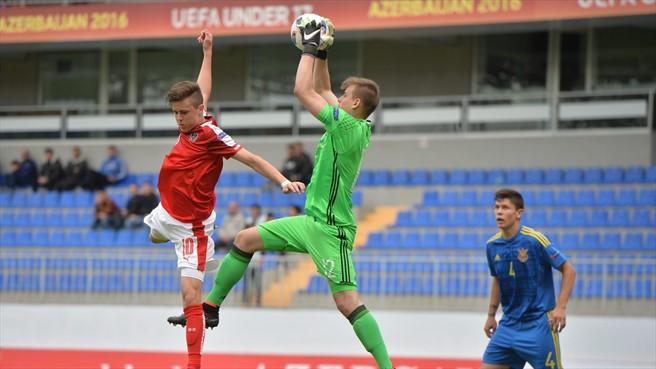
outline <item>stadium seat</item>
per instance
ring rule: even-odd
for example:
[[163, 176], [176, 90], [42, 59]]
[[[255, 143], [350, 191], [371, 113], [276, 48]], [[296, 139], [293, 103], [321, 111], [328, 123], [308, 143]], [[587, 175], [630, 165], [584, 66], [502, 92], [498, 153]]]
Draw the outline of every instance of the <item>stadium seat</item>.
[[639, 183], [644, 182], [645, 178], [645, 172], [643, 168], [638, 166], [634, 166], [626, 169], [624, 175], [624, 182], [627, 183]]
[[457, 248], [460, 244], [460, 236], [458, 233], [452, 232], [446, 232], [441, 240], [441, 245], [442, 247], [451, 248]]
[[603, 170], [603, 182], [606, 183], [619, 183], [623, 182], [623, 178], [624, 172], [622, 168], [614, 167], [610, 167], [612, 168], [607, 168]]
[[32, 232], [30, 231], [19, 231], [16, 236], [16, 245], [21, 246], [31, 246], [33, 242], [32, 236]]
[[59, 202], [61, 208], [71, 208], [75, 207], [75, 193], [72, 191], [63, 191], [65, 192], [61, 192]]
[[557, 191], [554, 205], [561, 206], [568, 206], [566, 207], [573, 206], [575, 203], [575, 198], [574, 191], [570, 190], [565, 190], [561, 191]]
[[579, 248], [580, 248], [580, 241], [579, 233], [577, 232], [566, 232], [562, 235], [561, 240], [561, 245], [556, 245], [561, 247], [564, 250], [575, 250]]
[[422, 205], [425, 206], [429, 207], [434, 206], [438, 206], [439, 204], [439, 193], [436, 191], [425, 191], [422, 196]]
[[370, 232], [368, 236], [367, 242], [366, 246], [373, 248], [378, 248], [383, 247], [384, 242], [383, 241], [383, 233], [381, 232]]
[[493, 215], [488, 211], [480, 210], [476, 210], [472, 212], [470, 221], [470, 225], [477, 227], [482, 227], [493, 226], [492, 222], [493, 220]]
[[269, 181], [268, 179], [258, 173], [251, 173], [251, 178], [252, 186], [257, 187], [262, 187], [266, 185]]
[[543, 184], [544, 182], [544, 172], [542, 169], [538, 169], [534, 168], [535, 169], [529, 169], [525, 171], [525, 178], [524, 183], [529, 184]]
[[119, 247], [128, 247], [133, 246], [132, 240], [133, 238], [133, 234], [132, 230], [124, 229], [120, 230], [116, 233], [115, 245]]
[[583, 170], [579, 168], [570, 168], [565, 170], [564, 177], [564, 183], [571, 184], [578, 184], [583, 183]]
[[569, 215], [567, 211], [558, 209], [551, 211], [548, 221], [548, 226], [553, 227], [564, 227], [569, 226]]
[[45, 212], [42, 210], [39, 210], [32, 212], [30, 218], [30, 225], [33, 227], [45, 227], [47, 224], [47, 218]]
[[398, 227], [410, 227], [414, 226], [413, 214], [409, 211], [402, 211], [397, 214], [397, 216], [395, 226]]
[[565, 226], [577, 227], [587, 227], [589, 224], [588, 215], [588, 211], [584, 210], [576, 209], [574, 211], [573, 209], [569, 222], [569, 224]]
[[558, 184], [563, 183], [564, 178], [564, 174], [562, 170], [560, 169], [547, 169], [545, 172], [544, 179], [544, 183], [547, 184]]
[[649, 232], [647, 235], [646, 241], [645, 241], [643, 249], [649, 250], [656, 251], [656, 232]]
[[448, 172], [445, 170], [432, 170], [430, 176], [430, 184], [433, 185], [442, 185], [447, 183], [448, 181]]
[[236, 172], [234, 180], [234, 183], [236, 187], [243, 188], [251, 187], [252, 185], [252, 177], [250, 172], [240, 171], [241, 172]]
[[537, 194], [535, 205], [544, 206], [553, 206], [555, 202], [555, 194], [553, 190], [540, 190]]
[[656, 205], [656, 189], [641, 189], [639, 193], [637, 201], [637, 205], [644, 206], [652, 206]]
[[434, 213], [432, 225], [433, 226], [437, 227], [446, 226], [450, 224], [450, 215], [448, 211], [444, 210], [439, 210]]
[[53, 191], [48, 191], [50, 192], [46, 192], [42, 206], [46, 208], [55, 208], [59, 207], [59, 199], [60, 195], [59, 192]]
[[14, 217], [13, 224], [16, 227], [29, 227], [30, 225], [30, 211], [23, 210], [19, 210], [14, 213]]
[[419, 227], [430, 227], [433, 223], [433, 216], [431, 212], [429, 211], [422, 210], [415, 213], [413, 223], [414, 226]]
[[529, 208], [536, 204], [537, 198], [535, 191], [531, 190], [525, 190], [521, 192], [526, 207], [527, 204]]
[[421, 238], [419, 232], [407, 232], [403, 238], [403, 241], [402, 245], [409, 248], [416, 248], [421, 247]]
[[506, 183], [505, 173], [503, 170], [499, 169], [493, 169], [488, 172], [486, 177], [487, 179], [487, 184], [494, 185], [502, 185]]
[[630, 221], [629, 226], [636, 227], [651, 227], [656, 226], [656, 220], [652, 216], [651, 212], [646, 209], [637, 209], [632, 211], [632, 215]]
[[486, 183], [487, 182], [486, 173], [484, 170], [478, 169], [472, 169], [467, 172], [467, 183], [471, 185], [482, 185]]
[[[363, 192], [361, 191], [354, 191], [352, 194], [352, 204], [354, 207], [358, 207], [362, 206], [363, 202]], [[293, 197], [293, 199], [297, 199], [302, 202], [300, 203], [302, 204], [298, 206], [304, 207], [306, 197], [306, 193], [302, 195]]]
[[429, 232], [424, 234], [423, 235], [420, 245], [425, 248], [437, 248], [440, 244], [440, 238], [438, 233], [436, 232]]
[[236, 178], [236, 176], [235, 172], [223, 172], [220, 177], [218, 183], [218, 187], [221, 188], [229, 188], [234, 187], [236, 186], [235, 182]]
[[631, 232], [626, 234], [625, 233], [621, 247], [623, 249], [634, 249], [638, 250], [643, 248], [644, 243], [643, 239], [643, 234], [639, 232]]
[[410, 177], [411, 179], [410, 172], [407, 170], [396, 170], [391, 173], [390, 184], [390, 185], [395, 186], [405, 186], [409, 184], [410, 184]]
[[637, 202], [637, 195], [636, 190], [632, 189], [624, 189], [620, 190], [617, 196], [616, 203], [617, 205], [624, 206], [632, 206], [636, 204]]
[[458, 245], [462, 248], [479, 248], [483, 245], [484, 241], [480, 241], [478, 233], [474, 232], [465, 232], [462, 236], [460, 241], [460, 245]]
[[467, 190], [469, 191], [464, 191], [459, 194], [461, 195], [458, 200], [458, 204], [462, 206], [475, 206], [477, 203], [477, 192], [475, 191]]
[[656, 166], [654, 166], [647, 168], [645, 171], [645, 182], [652, 183], [656, 183]]
[[577, 195], [575, 198], [575, 205], [580, 206], [592, 206], [596, 204], [596, 199], [595, 192], [591, 190], [582, 190], [577, 193]]
[[82, 233], [78, 231], [70, 231], [66, 233], [65, 238], [65, 245], [72, 247], [87, 246], [91, 246], [89, 245], [85, 245], [83, 239]]
[[615, 199], [615, 191], [613, 190], [600, 190], [597, 197], [597, 200], [596, 204], [602, 206], [612, 206], [616, 204]]
[[[74, 207], [79, 208], [92, 208], [94, 205], [94, 193], [89, 191], [79, 191], [75, 193]], [[121, 202], [116, 202], [116, 205], [122, 208], [126, 207], [127, 201], [127, 200]]]
[[537, 227], [547, 226], [547, 215], [546, 211], [542, 210], [530, 210], [525, 213], [525, 217], [524, 222], [532, 226]]
[[384, 242], [383, 246], [387, 248], [396, 248], [404, 246], [402, 240], [402, 235], [400, 232], [394, 231], [389, 231], [385, 236]]
[[606, 227], [608, 224], [608, 212], [605, 210], [593, 210], [590, 217], [589, 226], [594, 227]]
[[629, 217], [628, 210], [624, 209], [617, 209], [613, 211], [610, 221], [610, 226], [615, 227], [627, 227], [629, 224]]
[[428, 185], [430, 182], [430, 175], [429, 171], [425, 170], [416, 170], [412, 172], [411, 171], [410, 184], [413, 185]]
[[27, 196], [27, 206], [31, 208], [39, 208], [43, 206], [44, 199], [45, 195], [44, 192], [32, 192], [34, 193], [29, 193]]
[[[9, 192], [4, 191], [0, 191], [0, 208], [5, 209], [10, 207], [11, 203], [11, 193]], [[0, 175], [0, 177], [4, 177], [2, 176]]]
[[28, 205], [28, 193], [24, 191], [15, 191], [11, 197], [10, 206], [10, 207], [23, 209], [27, 207]]
[[609, 232], [605, 234], [604, 233], [600, 246], [604, 249], [619, 249], [621, 245], [621, 236], [619, 232]]
[[386, 186], [390, 185], [390, 175], [388, 171], [383, 169], [382, 170], [378, 170], [374, 171], [372, 182], [372, 185], [377, 186]]
[[450, 219], [450, 223], [448, 223], [452, 226], [459, 227], [464, 227], [469, 226], [469, 216], [468, 211], [464, 210], [456, 210], [453, 214]]
[[68, 244], [67, 244], [65, 235], [63, 231], [58, 230], [52, 232], [49, 237], [49, 245], [52, 246], [58, 247], [65, 246], [72, 246]]
[[587, 232], [583, 234], [583, 238], [581, 243], [581, 247], [585, 249], [598, 249], [600, 245], [600, 234], [595, 232]]
[[356, 184], [359, 186], [368, 186], [372, 185], [373, 181], [372, 179], [373, 175], [373, 172], [369, 170], [361, 170], [358, 176]]
[[589, 168], [584, 171], [584, 175], [583, 182], [589, 184], [599, 184], [603, 183], [603, 172], [601, 168]]
[[485, 190], [484, 191], [480, 191], [477, 197], [478, 200], [476, 205], [480, 206], [491, 207], [494, 205], [494, 197], [495, 191]]
[[524, 181], [524, 171], [520, 169], [511, 169], [506, 172], [506, 181], [507, 183], [513, 185], [526, 183]]
[[440, 203], [440, 205], [445, 206], [455, 206], [458, 204], [458, 200], [459, 196], [458, 192], [450, 190], [451, 191], [444, 191], [441, 195], [439, 199]]
[[14, 212], [12, 211], [4, 210], [4, 207], [3, 210], [0, 214], [0, 227], [5, 228], [12, 227], [14, 223]]
[[452, 185], [463, 185], [467, 184], [467, 173], [465, 170], [459, 169], [452, 169], [449, 174], [448, 183]]

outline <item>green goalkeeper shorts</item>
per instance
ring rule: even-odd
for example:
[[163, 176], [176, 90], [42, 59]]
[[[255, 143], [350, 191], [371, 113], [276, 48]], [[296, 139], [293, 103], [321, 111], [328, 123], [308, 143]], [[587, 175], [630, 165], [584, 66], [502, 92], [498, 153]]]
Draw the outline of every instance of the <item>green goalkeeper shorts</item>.
[[258, 225], [258, 231], [263, 240], [264, 250], [269, 251], [307, 253], [312, 257], [318, 272], [328, 279], [332, 293], [357, 289], [356, 275], [352, 259], [352, 249], [355, 236], [355, 229], [333, 226], [320, 222], [309, 216], [302, 215], [273, 220]]

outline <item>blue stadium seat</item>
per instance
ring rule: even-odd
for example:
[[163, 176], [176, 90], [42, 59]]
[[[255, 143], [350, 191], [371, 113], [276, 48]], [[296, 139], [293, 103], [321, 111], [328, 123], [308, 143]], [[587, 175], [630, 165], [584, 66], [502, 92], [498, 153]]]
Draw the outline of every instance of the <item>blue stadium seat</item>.
[[477, 197], [478, 200], [477, 203], [478, 206], [492, 207], [494, 204], [494, 196], [495, 192], [494, 191], [486, 190], [482, 190], [484, 191], [480, 191]]
[[98, 246], [99, 244], [99, 232], [94, 230], [90, 230], [82, 233], [82, 245], [85, 246]]
[[603, 172], [601, 168], [587, 168], [584, 173], [584, 178], [583, 182], [589, 184], [599, 184], [603, 183], [602, 178], [603, 180]]
[[619, 232], [609, 232], [605, 234], [604, 233], [600, 246], [605, 249], [619, 249], [621, 245], [621, 236]]
[[446, 232], [441, 240], [441, 246], [444, 247], [451, 248], [455, 248], [459, 246], [460, 244], [460, 236], [458, 233], [452, 232]]
[[473, 206], [477, 205], [478, 201], [477, 200], [477, 192], [475, 191], [467, 190], [469, 191], [464, 191], [459, 194], [461, 195], [458, 200], [458, 204], [462, 206]]
[[269, 181], [269, 180], [258, 173], [251, 173], [251, 178], [252, 186], [257, 187], [262, 187], [266, 185]]
[[576, 209], [572, 211], [571, 215], [568, 226], [575, 227], [587, 227], [589, 224], [588, 215], [588, 211], [584, 210]]
[[65, 238], [65, 244], [68, 246], [72, 247], [85, 246], [89, 246], [84, 244], [83, 239], [82, 233], [78, 231], [70, 231], [66, 233]]
[[484, 241], [481, 241], [477, 232], [465, 232], [462, 236], [460, 242], [460, 247], [463, 248], [479, 248], [483, 245]]
[[416, 248], [421, 247], [421, 238], [419, 232], [409, 232], [407, 233], [406, 233], [403, 239], [403, 246], [411, 248]]
[[637, 201], [637, 195], [636, 190], [632, 189], [624, 189], [620, 190], [617, 196], [616, 203], [617, 205], [624, 206], [631, 206], [636, 205]]
[[444, 210], [438, 210], [434, 215], [433, 217], [432, 226], [438, 227], [442, 226], [446, 226], [450, 224], [450, 215], [448, 211]]
[[[352, 204], [354, 207], [358, 207], [362, 206], [363, 200], [363, 192], [361, 191], [354, 191], [352, 194]], [[298, 206], [304, 207], [306, 196], [305, 194], [302, 195], [293, 197], [293, 199], [298, 199], [302, 201], [302, 203]]]
[[405, 186], [409, 184], [410, 182], [410, 172], [407, 170], [396, 170], [391, 173], [390, 184], [394, 186]]
[[521, 192], [525, 205], [527, 205], [531, 207], [536, 204], [537, 200], [537, 196], [534, 190], [525, 190]]
[[491, 212], [483, 210], [476, 210], [472, 212], [470, 221], [470, 225], [477, 227], [482, 227], [493, 226], [494, 217]]
[[358, 176], [356, 184], [359, 186], [368, 186], [372, 185], [373, 181], [373, 172], [369, 170], [361, 170]]
[[614, 167], [610, 167], [612, 168], [608, 168], [604, 169], [603, 174], [603, 182], [606, 183], [619, 183], [623, 182], [624, 177], [623, 179], [624, 172], [622, 168]]
[[538, 209], [533, 209], [535, 210], [530, 210], [525, 213], [525, 218], [524, 220], [526, 223], [536, 227], [541, 227], [547, 225], [547, 215], [546, 211]]
[[555, 202], [555, 194], [553, 190], [540, 190], [537, 194], [535, 205], [544, 206], [553, 206]]
[[11, 193], [6, 191], [0, 191], [0, 208], [5, 209], [11, 206]]
[[236, 173], [234, 172], [223, 172], [220, 177], [218, 183], [219, 188], [227, 188], [234, 187], [237, 185], [235, 184], [236, 178]]
[[33, 245], [36, 246], [48, 246], [49, 242], [49, 235], [47, 231], [36, 231], [33, 236]]
[[0, 246], [12, 246], [16, 245], [16, 240], [17, 242], [15, 231], [11, 230], [3, 230], [0, 234]]
[[48, 208], [55, 208], [59, 207], [59, 199], [60, 195], [59, 192], [54, 191], [50, 191], [45, 193], [44, 200], [42, 206]]
[[494, 170], [490, 170], [487, 174], [487, 184], [494, 185], [501, 185], [505, 183], [506, 183], [505, 173], [503, 170], [499, 169], [492, 169]]
[[59, 247], [62, 246], [72, 246], [66, 243], [66, 237], [63, 231], [58, 230], [51, 233], [50, 232], [48, 244], [51, 246]]
[[117, 232], [115, 241], [115, 245], [119, 247], [126, 247], [133, 246], [132, 240], [133, 236], [133, 232], [130, 230], [126, 229], [122, 229]]
[[453, 214], [450, 219], [450, 223], [448, 223], [452, 226], [460, 227], [464, 227], [469, 226], [469, 216], [468, 211], [464, 210], [456, 210]]
[[580, 240], [579, 233], [577, 232], [564, 232], [561, 238], [561, 245], [557, 245], [557, 247], [559, 246], [564, 250], [575, 250], [579, 248], [580, 248]]
[[452, 185], [463, 185], [467, 184], [467, 173], [465, 170], [459, 169], [452, 169], [449, 174], [448, 183]]
[[560, 169], [555, 169], [551, 168], [553, 169], [547, 169], [545, 172], [544, 179], [544, 183], [547, 184], [558, 184], [563, 183], [564, 179], [564, 174], [562, 170]]
[[623, 249], [642, 249], [644, 244], [643, 234], [639, 232], [632, 232], [625, 234], [621, 247]]
[[59, 201], [59, 206], [62, 208], [71, 208], [75, 207], [75, 193], [72, 191], [65, 191], [61, 193]]
[[459, 197], [458, 192], [450, 190], [451, 191], [444, 191], [441, 195], [439, 199], [441, 205], [446, 206], [456, 206], [458, 203], [458, 199]]
[[10, 207], [17, 208], [26, 208], [28, 205], [28, 193], [23, 191], [15, 191], [11, 197]]
[[433, 185], [442, 185], [447, 183], [448, 181], [448, 172], [445, 170], [437, 169], [439, 170], [435, 170], [431, 171], [430, 178], [430, 184]]
[[612, 206], [616, 204], [615, 197], [615, 191], [613, 190], [600, 190], [598, 194], [597, 201], [597, 205], [604, 206]]
[[557, 209], [550, 212], [548, 222], [548, 226], [553, 227], [564, 227], [569, 226], [569, 216], [568, 212], [564, 210]]
[[34, 193], [29, 193], [27, 196], [27, 206], [31, 208], [38, 208], [43, 206], [44, 199], [45, 195], [43, 192], [32, 192]]
[[555, 200], [554, 204], [560, 206], [568, 206], [566, 207], [573, 206], [575, 203], [575, 198], [574, 191], [570, 190], [565, 190], [561, 191], [558, 191]]
[[428, 185], [430, 182], [430, 175], [429, 171], [425, 170], [416, 170], [412, 172], [411, 171], [410, 184], [413, 185]]
[[377, 248], [383, 247], [384, 242], [383, 241], [383, 233], [381, 232], [372, 232], [368, 234], [367, 245], [368, 247]]
[[19, 231], [16, 236], [16, 245], [21, 246], [31, 246], [33, 241], [32, 238], [32, 232], [30, 231]]
[[414, 226], [414, 224], [413, 215], [411, 211], [402, 211], [397, 214], [397, 216], [395, 226], [400, 227], [409, 227]]
[[645, 173], [645, 182], [652, 183], [656, 183], [656, 166], [651, 166], [653, 167], [646, 168]]
[[524, 181], [524, 171], [520, 169], [511, 169], [506, 172], [506, 181], [507, 183], [513, 185], [526, 183]]
[[645, 241], [643, 249], [649, 250], [656, 251], [656, 232], [648, 232], [647, 235], [646, 241]]
[[591, 190], [582, 190], [577, 193], [577, 195], [575, 198], [575, 205], [582, 206], [592, 206], [596, 204], [596, 199], [595, 192]]
[[235, 173], [235, 177], [234, 182], [236, 187], [242, 188], [251, 187], [252, 185], [252, 177], [250, 172], [242, 171]]
[[414, 214], [414, 218], [413, 225], [417, 227], [430, 227], [433, 223], [433, 214], [429, 211], [428, 211], [423, 210], [419, 211]]
[[472, 169], [467, 172], [467, 183], [471, 185], [481, 185], [486, 183], [487, 182], [486, 173], [484, 170], [478, 169]]
[[632, 166], [634, 167], [630, 167], [625, 170], [624, 178], [624, 182], [627, 183], [639, 183], [644, 182], [645, 178], [645, 172], [643, 168], [638, 166]]
[[656, 220], [652, 216], [651, 212], [646, 209], [636, 209], [632, 211], [631, 219], [629, 225], [629, 226], [636, 227], [651, 227], [656, 226]]
[[429, 207], [434, 206], [438, 206], [439, 204], [439, 193], [436, 191], [425, 191], [422, 196], [422, 205], [425, 206]]
[[30, 225], [30, 212], [25, 210], [15, 211], [14, 216], [13, 225], [16, 227], [29, 227]]
[[78, 220], [80, 225], [83, 226], [91, 226], [93, 223], [95, 219], [95, 215], [92, 209], [81, 209], [83, 210], [78, 210]]
[[420, 245], [425, 248], [435, 248], [439, 246], [440, 244], [440, 238], [438, 233], [436, 232], [430, 232], [423, 234]]
[[544, 182], [544, 172], [542, 169], [532, 168], [534, 169], [529, 169], [525, 171], [525, 182], [523, 183], [530, 184], [543, 184]]
[[62, 227], [64, 218], [63, 220], [62, 210], [60, 209], [52, 209], [47, 213], [46, 218], [46, 225], [49, 227]]
[[593, 210], [590, 217], [589, 226], [594, 227], [606, 227], [608, 224], [608, 212], [605, 210]]
[[656, 189], [641, 189], [638, 196], [637, 203], [638, 205], [643, 206], [652, 206], [656, 205]]
[[34, 227], [45, 227], [47, 224], [47, 218], [45, 212], [42, 210], [38, 210], [31, 213], [30, 222], [31, 226]]
[[402, 236], [401, 232], [394, 231], [390, 231], [386, 233], [384, 241], [383, 246], [387, 248], [395, 248], [402, 247], [403, 245], [402, 240]]
[[63, 226], [68, 227], [78, 227], [84, 225], [80, 222], [79, 218], [78, 213], [77, 211], [66, 211], [63, 215], [62, 224]]
[[[79, 191], [75, 193], [74, 207], [79, 208], [92, 208], [94, 205], [94, 193], [89, 191]], [[117, 202], [118, 207], [125, 207], [127, 201], [123, 202]]]
[[579, 168], [570, 168], [565, 170], [564, 177], [564, 183], [571, 184], [578, 184], [583, 183], [583, 170]]
[[599, 248], [600, 244], [600, 234], [595, 232], [587, 232], [583, 234], [583, 238], [581, 243], [581, 247], [585, 249], [595, 249]]
[[4, 210], [0, 213], [0, 227], [4, 228], [11, 227], [13, 226], [14, 222], [14, 213], [15, 212], [6, 210], [2, 209]]
[[624, 209], [617, 209], [613, 211], [610, 221], [610, 226], [615, 227], [627, 227], [629, 224], [629, 217], [628, 210]]
[[378, 170], [374, 171], [372, 183], [375, 186], [386, 186], [390, 185], [390, 175], [388, 171], [383, 169], [382, 170]]

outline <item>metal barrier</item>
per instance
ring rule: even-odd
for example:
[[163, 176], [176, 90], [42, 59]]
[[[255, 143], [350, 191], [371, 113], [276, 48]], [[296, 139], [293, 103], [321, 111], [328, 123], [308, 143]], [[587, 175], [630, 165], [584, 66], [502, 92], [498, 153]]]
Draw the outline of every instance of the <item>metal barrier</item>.
[[[372, 117], [376, 133], [453, 132], [513, 130], [537, 129], [542, 130], [564, 130], [576, 128], [630, 128], [650, 131], [653, 126], [655, 89], [560, 93], [552, 97], [545, 94], [533, 94], [490, 96], [445, 96], [386, 98]], [[155, 137], [175, 134], [176, 130], [169, 108], [164, 105], [152, 106], [139, 105], [71, 106], [21, 106], [0, 108], [0, 138], [29, 138], [110, 137]], [[290, 98], [289, 102], [246, 102], [210, 104], [211, 109], [225, 128], [243, 135], [296, 134], [317, 133], [318, 126], [311, 115], [302, 109], [298, 102]]]

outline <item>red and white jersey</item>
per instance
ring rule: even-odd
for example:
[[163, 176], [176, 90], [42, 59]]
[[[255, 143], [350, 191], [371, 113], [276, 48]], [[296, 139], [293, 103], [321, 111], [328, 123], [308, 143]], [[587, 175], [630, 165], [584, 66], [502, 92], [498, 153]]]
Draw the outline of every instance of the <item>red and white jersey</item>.
[[162, 205], [169, 214], [179, 221], [188, 223], [201, 222], [210, 216], [215, 206], [216, 198], [214, 190], [222, 170], [224, 159], [229, 159], [243, 147], [236, 143], [231, 136], [218, 127], [216, 120], [211, 116], [206, 116], [206, 122], [186, 133], [180, 132], [177, 143], [173, 147], [170, 153], [166, 155], [160, 170], [158, 185]]

